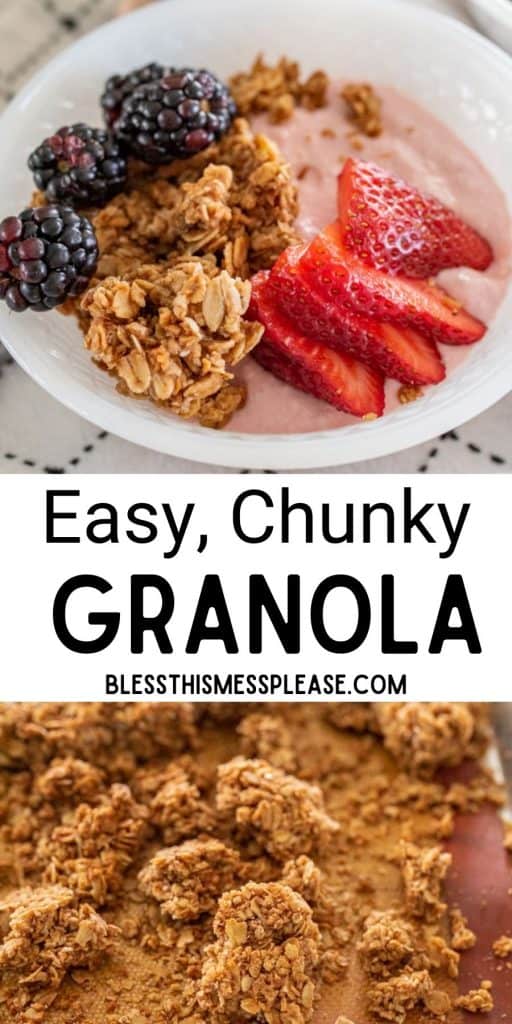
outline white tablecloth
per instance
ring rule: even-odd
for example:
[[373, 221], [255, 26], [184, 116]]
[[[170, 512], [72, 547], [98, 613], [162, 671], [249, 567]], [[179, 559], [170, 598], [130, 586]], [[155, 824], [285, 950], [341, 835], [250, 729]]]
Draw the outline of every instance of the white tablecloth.
[[[0, 472], [19, 473], [35, 472], [58, 473], [88, 472], [95, 473], [145, 472], [156, 473], [226, 471], [151, 452], [105, 433], [61, 406], [33, 382], [8, 356], [0, 341]], [[57, 51], [79, 35], [112, 16], [116, 0], [18, 0], [14, 3], [0, 2], [0, 104], [5, 104], [28, 77]], [[393, 456], [328, 471], [333, 472], [508, 472], [512, 465], [512, 394], [481, 416], [443, 437]], [[406, 2], [421, 2], [464, 19], [464, 0], [402, 0]]]

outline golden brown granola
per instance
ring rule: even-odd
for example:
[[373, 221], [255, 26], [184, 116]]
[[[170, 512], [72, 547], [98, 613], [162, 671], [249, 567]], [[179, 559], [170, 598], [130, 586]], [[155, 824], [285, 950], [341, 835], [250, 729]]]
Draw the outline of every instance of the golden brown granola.
[[69, 889], [59, 885], [49, 885], [18, 890], [0, 903], [0, 917], [6, 919], [5, 936], [0, 946], [0, 971], [16, 972], [18, 983], [23, 986], [57, 988], [68, 970], [92, 966], [109, 948], [111, 940], [118, 930], [108, 923], [87, 903], [78, 903], [74, 893]]
[[425, 1007], [427, 999], [433, 991], [433, 982], [427, 969], [398, 974], [387, 980], [379, 981], [370, 985], [368, 991], [368, 1009], [381, 1020], [389, 1021], [393, 1024], [402, 1024], [406, 1020], [407, 1012], [416, 1008]]
[[303, 853], [309, 853], [314, 849], [326, 844], [339, 830], [339, 826], [325, 811], [321, 790], [290, 775], [262, 760], [238, 757], [219, 767], [217, 793], [217, 805], [220, 813], [232, 815], [241, 832], [254, 838], [266, 852], [280, 861]]
[[100, 906], [106, 902], [110, 893], [120, 889], [123, 874], [132, 862], [134, 855], [147, 835], [148, 827], [148, 813], [145, 807], [135, 802], [128, 786], [115, 783], [97, 805], [80, 804], [67, 822], [56, 827], [48, 836], [44, 836], [38, 845], [38, 857], [44, 866], [43, 879], [49, 883], [62, 882], [82, 897], [87, 896]]
[[480, 1012], [490, 1012], [494, 1007], [494, 1003], [491, 991], [492, 983], [489, 981], [482, 981], [478, 989], [471, 990], [466, 994], [459, 997], [455, 1002], [455, 1006], [466, 1011], [475, 1013]]
[[451, 854], [444, 852], [437, 846], [431, 846], [421, 849], [411, 842], [401, 842], [400, 847], [401, 870], [405, 897], [405, 906], [408, 913], [425, 921], [433, 921], [442, 916], [446, 909], [446, 905], [441, 899], [442, 884], [451, 863]]
[[329, 723], [337, 728], [344, 729], [348, 729], [363, 733], [368, 731], [375, 732], [379, 731], [374, 709], [373, 704], [362, 702], [348, 704], [336, 703], [329, 705], [326, 710], [326, 718]]
[[512, 956], [512, 937], [505, 935], [501, 935], [493, 944], [492, 949], [494, 956], [504, 959]]
[[395, 704], [382, 703], [375, 706], [378, 722], [388, 749], [404, 766], [421, 776], [430, 777], [439, 766], [459, 764], [465, 757], [472, 756], [473, 745], [481, 742], [483, 733], [487, 736], [487, 725], [482, 722], [479, 705], [470, 705], [463, 703], [419, 703]]
[[264, 328], [243, 318], [250, 300], [250, 284], [219, 270], [212, 258], [186, 257], [163, 269], [140, 267], [134, 281], [107, 278], [89, 289], [82, 301], [82, 308], [91, 317], [85, 343], [96, 362], [118, 377], [122, 390], [134, 396], [145, 396], [186, 418], [198, 418], [203, 425], [220, 426], [228, 415], [244, 402], [244, 389], [232, 384], [233, 376], [230, 369], [250, 352], [260, 339]]
[[240, 872], [240, 857], [237, 851], [228, 847], [222, 842], [213, 838], [187, 840], [180, 845], [159, 850], [139, 873], [139, 884], [142, 891], [159, 903], [162, 913], [177, 920], [193, 920], [203, 914], [215, 911], [219, 897], [227, 889], [234, 887]]
[[398, 390], [398, 399], [401, 404], [408, 404], [422, 397], [423, 391], [421, 387], [409, 385], [402, 385]]
[[179, 765], [171, 766], [165, 773], [165, 781], [155, 792], [149, 804], [152, 822], [161, 830], [165, 844], [173, 845], [180, 841], [212, 830], [215, 821], [213, 812], [203, 799], [199, 788], [190, 778], [189, 774]]
[[[297, 211], [297, 193], [289, 168], [274, 145], [265, 136], [253, 134], [247, 122], [239, 117], [221, 141], [190, 160], [179, 161], [154, 169], [133, 160], [126, 189], [92, 216], [100, 252], [96, 276], [79, 304], [75, 299], [62, 306], [62, 313], [76, 313], [92, 358], [117, 379], [120, 392], [135, 397], [146, 397], [185, 418], [196, 418], [204, 427], [221, 428], [245, 401], [245, 388], [234, 381], [233, 369], [259, 342], [264, 328], [246, 319], [250, 296], [249, 274], [272, 265], [285, 247], [298, 239], [293, 226]], [[311, 103], [319, 84], [310, 81], [307, 94]]]
[[367, 83], [348, 83], [343, 89], [341, 94], [346, 106], [349, 117], [359, 131], [369, 137], [377, 137], [382, 133], [381, 100], [371, 85]]
[[240, 114], [244, 116], [267, 112], [271, 122], [276, 123], [289, 119], [292, 115], [296, 106], [302, 106], [307, 109], [312, 110], [325, 107], [327, 100], [328, 77], [324, 71], [318, 70], [311, 74], [303, 82], [299, 64], [283, 56], [274, 66], [267, 64], [262, 54], [256, 57], [249, 71], [236, 73], [230, 78], [229, 85]]
[[417, 929], [395, 910], [373, 911], [365, 921], [363, 935], [358, 947], [367, 971], [374, 978], [385, 979], [409, 969], [423, 969], [429, 965], [424, 954], [418, 953], [417, 942]]
[[225, 893], [220, 899], [213, 926], [216, 941], [206, 949], [198, 997], [199, 1006], [213, 1024], [230, 1024], [234, 1021], [260, 1020], [270, 1024], [308, 1024], [312, 1017], [315, 990], [314, 977], [319, 958], [319, 931], [313, 920], [310, 908], [300, 895], [281, 883], [250, 883], [240, 889]]
[[458, 908], [453, 908], [450, 912], [449, 916], [451, 937], [451, 945], [453, 949], [460, 951], [472, 948], [476, 942], [476, 935], [468, 926], [467, 920]]

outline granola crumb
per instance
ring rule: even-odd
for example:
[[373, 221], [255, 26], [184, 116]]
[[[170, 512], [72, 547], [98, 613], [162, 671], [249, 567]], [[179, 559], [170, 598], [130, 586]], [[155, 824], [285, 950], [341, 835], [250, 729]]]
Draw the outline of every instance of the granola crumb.
[[482, 1012], [490, 1012], [494, 1007], [494, 1001], [491, 993], [492, 983], [489, 981], [482, 981], [479, 988], [472, 990], [456, 999], [455, 1004], [456, 1007], [473, 1013]]
[[328, 78], [324, 71], [317, 70], [302, 82], [299, 63], [282, 56], [275, 66], [268, 65], [261, 54], [256, 58], [248, 72], [239, 72], [232, 76], [229, 82], [230, 88], [240, 114], [244, 116], [267, 112], [272, 123], [278, 123], [291, 117], [296, 106], [301, 106], [310, 111], [326, 106]]
[[423, 390], [420, 386], [402, 385], [398, 390], [398, 399], [401, 404], [407, 404], [415, 401], [423, 396]]
[[451, 942], [452, 948], [458, 951], [461, 951], [472, 948], [476, 942], [476, 935], [468, 926], [467, 920], [461, 912], [459, 908], [453, 908], [450, 912], [449, 918], [450, 922]]
[[244, 1020], [261, 1020], [271, 1024], [307, 1024], [311, 1021], [315, 991], [315, 972], [319, 959], [319, 930], [312, 917], [311, 909], [300, 895], [281, 883], [250, 883], [239, 889], [228, 892], [221, 897], [213, 926], [215, 941], [205, 951], [198, 996], [199, 1006], [213, 1024], [230, 1024]]
[[308, 854], [315, 848], [325, 846], [339, 830], [339, 826], [325, 811], [322, 793], [319, 787], [311, 785], [273, 766], [264, 760], [238, 757], [220, 766], [218, 774], [217, 805], [220, 812], [233, 814], [236, 824], [243, 834], [252, 836], [266, 852], [280, 861], [303, 853]]
[[21, 986], [58, 988], [67, 972], [79, 967], [90, 967], [108, 950], [113, 936], [117, 934], [118, 929], [110, 925], [87, 903], [78, 903], [71, 889], [58, 885], [49, 885], [30, 889], [22, 889], [0, 902], [0, 915], [6, 918], [5, 938], [0, 946], [0, 971], [18, 972]]
[[381, 101], [372, 86], [366, 83], [355, 83], [346, 85], [343, 89], [341, 95], [346, 104], [349, 117], [363, 134], [369, 137], [378, 137], [382, 134]]
[[504, 935], [502, 935], [493, 943], [492, 950], [495, 957], [505, 959], [512, 956], [512, 937]]
[[160, 850], [156, 853], [138, 875], [141, 891], [159, 903], [162, 913], [176, 920], [193, 920], [201, 915], [215, 910], [219, 896], [228, 888], [233, 888], [240, 870], [240, 858], [238, 852], [228, 847], [222, 842], [213, 838], [187, 840], [180, 845]]
[[203, 799], [199, 788], [180, 765], [171, 765], [165, 774], [165, 779], [153, 795], [149, 805], [152, 820], [161, 832], [165, 843], [172, 846], [184, 839], [189, 839], [212, 830], [215, 820], [213, 812]]
[[404, 888], [406, 909], [412, 916], [427, 921], [433, 921], [441, 917], [446, 909], [446, 905], [441, 899], [441, 886], [452, 860], [450, 854], [442, 851], [437, 845], [421, 849], [413, 843], [402, 841], [400, 845], [401, 869]]

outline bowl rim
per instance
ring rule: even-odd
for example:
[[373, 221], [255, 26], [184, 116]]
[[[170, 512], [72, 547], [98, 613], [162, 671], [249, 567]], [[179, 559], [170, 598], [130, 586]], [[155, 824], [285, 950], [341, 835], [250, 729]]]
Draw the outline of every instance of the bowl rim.
[[[88, 385], [75, 381], [71, 389], [66, 385], [63, 369], [52, 367], [51, 372], [37, 372], [7, 336], [2, 338], [4, 345], [23, 370], [53, 397], [86, 420], [131, 442], [158, 452], [217, 466], [258, 469], [312, 469], [354, 463], [397, 453], [453, 429], [492, 406], [512, 389], [512, 344], [508, 360], [487, 368], [483, 378], [466, 388], [459, 399], [440, 407], [425, 407], [420, 417], [408, 418], [408, 409], [403, 407], [378, 420], [308, 433], [272, 434], [244, 434], [229, 430], [215, 431], [169, 417], [169, 423], [135, 414], [128, 415], [102, 395], [93, 393]], [[69, 64], [70, 56], [119, 31], [119, 25], [129, 23], [133, 26], [149, 16], [160, 18], [167, 8], [189, 5], [189, 0], [162, 0], [156, 3], [99, 26], [58, 53], [27, 82], [0, 116], [0, 135], [39, 89], [46, 86], [54, 71]], [[418, 22], [444, 24], [446, 31], [465, 37], [467, 43], [498, 72], [501, 68], [510, 75], [512, 68], [511, 58], [502, 49], [457, 18], [430, 8], [408, 4], [401, 0], [387, 0], [386, 11], [392, 10], [398, 16], [412, 17]], [[382, 10], [381, 0], [362, 0], [361, 8]]]

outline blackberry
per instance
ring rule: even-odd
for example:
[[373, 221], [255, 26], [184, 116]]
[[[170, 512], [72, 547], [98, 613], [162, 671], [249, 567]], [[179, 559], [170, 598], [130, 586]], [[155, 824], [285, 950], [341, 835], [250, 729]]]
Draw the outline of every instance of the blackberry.
[[27, 209], [17, 216], [6, 217], [0, 224], [0, 296], [14, 312], [22, 312], [29, 308], [38, 311], [44, 311], [58, 306], [69, 296], [76, 296], [86, 288], [96, 266], [98, 255], [98, 248], [94, 229], [90, 221], [67, 206], [57, 204]]
[[109, 128], [113, 128], [119, 116], [123, 101], [135, 91], [140, 86], [159, 80], [165, 73], [164, 66], [154, 62], [133, 71], [127, 75], [123, 76], [118, 74], [112, 76], [106, 81], [103, 94], [100, 99], [105, 121]]
[[164, 163], [174, 159], [185, 159], [205, 149], [226, 132], [236, 111], [235, 105], [227, 87], [208, 71], [188, 69], [169, 69], [159, 81], [140, 86], [123, 103], [120, 116], [115, 126], [116, 136], [123, 141], [130, 151], [148, 163]]
[[29, 157], [28, 164], [37, 187], [43, 191], [50, 202], [61, 202], [84, 205], [102, 205], [109, 198], [122, 189], [126, 181], [126, 161], [115, 138], [104, 129], [96, 129], [81, 123], [61, 128], [53, 135], [44, 140]]

